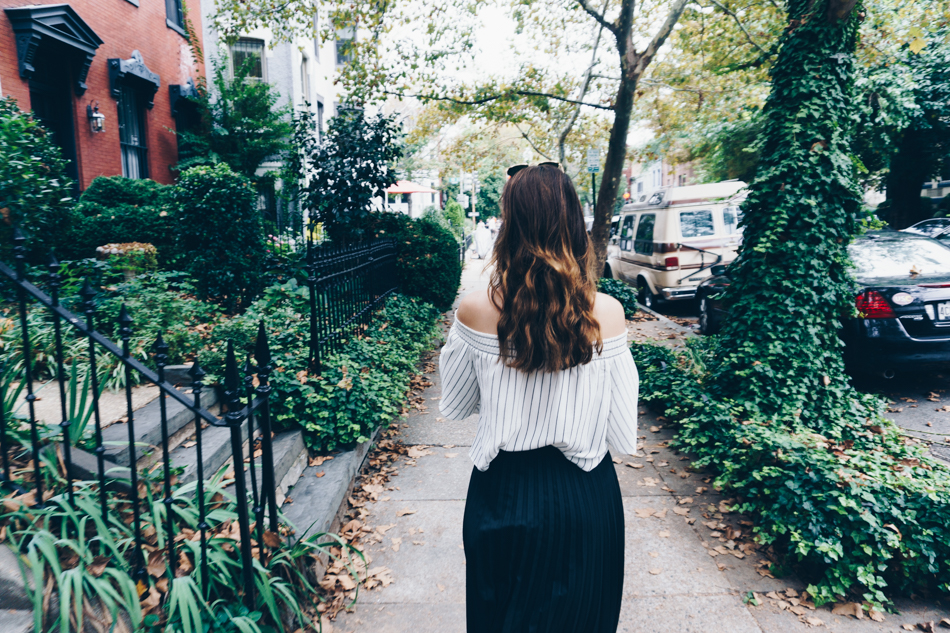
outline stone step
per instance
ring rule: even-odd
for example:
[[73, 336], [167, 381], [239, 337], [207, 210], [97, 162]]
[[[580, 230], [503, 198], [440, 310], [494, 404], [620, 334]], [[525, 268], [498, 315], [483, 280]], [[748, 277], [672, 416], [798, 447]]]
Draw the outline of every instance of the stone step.
[[[351, 490], [355, 479], [371, 447], [379, 435], [381, 429], [377, 428], [370, 440], [349, 450], [334, 452], [332, 460], [328, 460], [319, 466], [308, 466], [303, 470], [298, 482], [286, 493], [293, 499], [291, 504], [283, 504], [282, 511], [286, 518], [297, 530], [295, 538], [300, 539], [317, 534], [331, 532], [339, 526], [340, 514], [344, 501]], [[320, 472], [324, 474], [320, 477], [315, 476]]]
[[[134, 419], [137, 463], [141, 467], [149, 465], [159, 459], [161, 454], [160, 448], [162, 439], [161, 426], [160, 399], [156, 398], [133, 413]], [[169, 436], [170, 449], [178, 445], [190, 434], [189, 427], [193, 430], [194, 414], [186, 407], [174, 399], [165, 395], [167, 428]], [[129, 466], [128, 433], [128, 426], [126, 422], [119, 422], [108, 427], [102, 431], [106, 459], [122, 466]], [[218, 402], [217, 391], [211, 387], [202, 392], [201, 402], [203, 407], [212, 411]]]
[[[231, 430], [227, 427], [208, 426], [202, 430], [202, 451], [203, 471], [205, 478], [209, 478], [223, 465], [232, 458], [231, 437]], [[173, 466], [185, 468], [178, 480], [184, 483], [193, 481], [197, 478], [198, 468], [197, 444], [194, 444], [194, 429], [193, 425], [189, 427], [193, 433], [184, 437], [176, 448], [170, 451], [170, 459]], [[247, 420], [242, 423], [241, 430], [245, 456], [249, 454], [247, 447]], [[259, 437], [259, 431], [255, 431], [255, 437]]]
[[[308, 460], [308, 454], [303, 439], [302, 431], [298, 429], [274, 434], [273, 441], [274, 475], [277, 485], [277, 501], [279, 507], [284, 503], [287, 492], [297, 481], [307, 466]], [[258, 487], [260, 490], [261, 480], [260, 475], [262, 466], [261, 456], [254, 459]], [[245, 467], [245, 484], [250, 492], [251, 481], [249, 469], [251, 464], [247, 463]], [[225, 489], [226, 493], [233, 494], [233, 484]]]

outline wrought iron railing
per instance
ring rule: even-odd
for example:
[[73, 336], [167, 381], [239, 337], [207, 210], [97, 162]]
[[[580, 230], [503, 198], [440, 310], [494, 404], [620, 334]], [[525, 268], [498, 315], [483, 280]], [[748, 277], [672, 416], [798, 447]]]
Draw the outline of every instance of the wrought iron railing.
[[[269, 399], [271, 357], [263, 321], [259, 325], [253, 356], [240, 369], [231, 341], [227, 345], [223, 386], [225, 413], [219, 416], [202, 406], [205, 373], [196, 359], [190, 370], [192, 394], [185, 393], [166, 380], [169, 347], [160, 335], [154, 343], [154, 370], [130, 354], [134, 318], [123, 305], [118, 318], [120, 346], [96, 330], [95, 288], [87, 281], [79, 292], [81, 316], [69, 311], [60, 303], [60, 263], [52, 256], [47, 268], [48, 294], [26, 279], [25, 236], [17, 229], [14, 233], [14, 268], [0, 262], [0, 274], [10, 280], [15, 289], [22, 343], [22, 379], [25, 389], [29, 428], [29, 445], [24, 447], [32, 463], [32, 484], [36, 508], [44, 506], [44, 483], [40, 460], [55, 463], [55, 455], [44, 454], [52, 443], [49, 437], [41, 438], [41, 423], [35, 414], [34, 363], [27, 314], [32, 309], [46, 310], [52, 316], [55, 342], [55, 378], [59, 388], [61, 420], [58, 433], [66, 479], [65, 496], [74, 507], [75, 461], [67, 410], [64, 335], [68, 331], [86, 339], [95, 433], [92, 439], [99, 506], [106, 525], [120, 519], [114, 506], [110, 511], [108, 492], [117, 485], [130, 496], [134, 545], [130, 562], [133, 578], [146, 580], [148, 563], [142, 523], [142, 509], [136, 451], [137, 441], [133, 392], [134, 376], [158, 387], [161, 428], [160, 460], [162, 500], [165, 511], [164, 540], [168, 545], [164, 560], [173, 583], [178, 559], [175, 536], [173, 478], [166, 398], [174, 399], [193, 415], [197, 460], [197, 497], [200, 560], [196, 561], [202, 589], [208, 596], [208, 509], [212, 500], [206, 499], [203, 426], [229, 427], [245, 599], [249, 607], [255, 604], [252, 547], [263, 557], [266, 531], [278, 532], [278, 512]], [[388, 239], [335, 248], [308, 243], [306, 265], [310, 310], [310, 364], [317, 368], [349, 338], [359, 334], [369, 324], [374, 310], [398, 287], [395, 240]], [[128, 463], [127, 471], [107, 461], [99, 399], [100, 387], [96, 364], [104, 352], [124, 365]], [[9, 461], [11, 446], [4, 403], [0, 397], [0, 485], [30, 494], [16, 482]], [[244, 476], [245, 441], [250, 454], [249, 483]], [[255, 435], [260, 435], [260, 469], [255, 466]]]
[[307, 265], [310, 306], [310, 366], [317, 372], [329, 353], [339, 350], [344, 340], [357, 334], [368, 325], [373, 312], [398, 286], [396, 267], [396, 244], [394, 239], [383, 239], [343, 247], [317, 246], [310, 241], [307, 246]]
[[[148, 576], [142, 525], [142, 512], [136, 454], [135, 415], [132, 396], [133, 372], [159, 389], [161, 428], [161, 460], [167, 569], [174, 580], [177, 561], [172, 481], [166, 396], [177, 401], [193, 414], [197, 454], [197, 504], [199, 512], [200, 559], [197, 563], [203, 590], [208, 590], [208, 531], [202, 434], [204, 424], [229, 428], [240, 539], [240, 551], [246, 602], [254, 605], [251, 521], [253, 513], [257, 545], [263, 552], [265, 521], [269, 530], [277, 532], [278, 522], [269, 405], [271, 361], [266, 334], [261, 322], [254, 352], [256, 367], [245, 363], [242, 383], [232, 343], [228, 343], [224, 381], [224, 402], [228, 412], [219, 417], [201, 406], [204, 372], [196, 360], [190, 370], [192, 394], [183, 393], [165, 379], [168, 346], [160, 335], [154, 345], [156, 371], [129, 354], [134, 318], [123, 305], [119, 319], [120, 347], [95, 330], [94, 288], [87, 281], [80, 292], [83, 318], [64, 308], [59, 301], [60, 265], [53, 257], [48, 266], [48, 295], [25, 278], [25, 238], [18, 229], [14, 235], [15, 268], [0, 262], [0, 273], [14, 283], [22, 338], [23, 374], [28, 415], [35, 507], [45, 506], [44, 481], [41, 466], [44, 451], [35, 406], [33, 357], [26, 313], [36, 307], [49, 311], [53, 318], [55, 345], [55, 371], [61, 405], [60, 431], [67, 500], [74, 506], [74, 458], [70, 435], [71, 421], [66, 409], [66, 380], [63, 344], [64, 328], [69, 328], [88, 340], [88, 358], [95, 428], [93, 440], [100, 509], [106, 525], [122, 518], [109, 516], [108, 490], [119, 482], [130, 497], [134, 543], [130, 563], [133, 578], [144, 579]], [[107, 471], [99, 402], [99, 386], [96, 366], [97, 355], [104, 351], [124, 364], [129, 463], [127, 474], [119, 468]], [[0, 452], [2, 456], [0, 484], [24, 494], [30, 493], [16, 483], [9, 463], [10, 443], [7, 433], [8, 414], [0, 397]], [[246, 438], [251, 446], [251, 484], [252, 508], [248, 510], [243, 447]], [[255, 432], [260, 431], [262, 465], [259, 482], [254, 468], [253, 451]], [[247, 420], [247, 438], [241, 428]]]

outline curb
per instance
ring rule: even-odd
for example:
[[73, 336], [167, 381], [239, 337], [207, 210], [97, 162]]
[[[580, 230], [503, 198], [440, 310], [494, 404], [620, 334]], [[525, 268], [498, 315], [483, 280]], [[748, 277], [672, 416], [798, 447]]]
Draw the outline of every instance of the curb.
[[656, 317], [660, 321], [683, 334], [697, 334], [693, 329], [685, 327], [679, 324], [665, 316], [653, 310], [642, 305], [638, 304], [638, 309]]

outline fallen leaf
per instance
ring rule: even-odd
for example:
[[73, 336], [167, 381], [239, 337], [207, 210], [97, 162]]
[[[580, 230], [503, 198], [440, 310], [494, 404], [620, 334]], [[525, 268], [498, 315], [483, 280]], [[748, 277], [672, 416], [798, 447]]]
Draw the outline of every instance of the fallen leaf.
[[670, 532], [667, 530], [663, 530], [658, 533], [658, 536], [662, 538], [667, 538], [670, 536]]
[[166, 571], [166, 566], [164, 558], [164, 552], [160, 550], [157, 550], [150, 553], [148, 558], [147, 571], [152, 577], [158, 578], [164, 575]]
[[618, 464], [622, 463], [622, 460], [620, 458], [616, 457], [612, 457], [612, 462], [616, 464]]
[[657, 552], [648, 552], [648, 555], [653, 558], [657, 558], [659, 555], [659, 553]]
[[[950, 619], [946, 618], [942, 618], [939, 623], [939, 626], [943, 628], [950, 628]], [[881, 615], [883, 621], [883, 614], [882, 616]]]
[[834, 606], [831, 614], [836, 615], [851, 616], [857, 619], [863, 619], [864, 615], [863, 607], [859, 604], [854, 602], [848, 602], [844, 603], [840, 603]]
[[313, 467], [320, 466], [326, 461], [332, 460], [334, 456], [318, 456], [309, 459], [308, 465]]
[[652, 575], [658, 575], [663, 572], [662, 571], [661, 569], [650, 569], [649, 572]]
[[272, 531], [268, 530], [263, 533], [262, 539], [264, 543], [267, 547], [274, 548], [278, 547], [281, 543], [281, 539], [279, 535]]
[[680, 505], [693, 503], [694, 499], [691, 497], [685, 497], [678, 500], [678, 504]]
[[686, 516], [689, 512], [691, 508], [687, 508], [675, 507], [677, 508], [673, 508], [673, 512], [678, 515], [682, 516]]
[[[871, 607], [868, 614], [871, 620], [877, 622], [881, 622], [885, 621], [885, 617], [883, 613]], [[950, 626], [950, 621], [948, 621], [948, 626]]]
[[407, 508], [405, 508], [398, 511], [397, 512], [395, 516], [400, 517], [417, 513], [415, 512], [417, 511]]
[[636, 469], [641, 469], [645, 466], [641, 463], [632, 462], [628, 462], [625, 464], [629, 467]]
[[902, 629], [909, 631], [913, 631], [917, 628], [913, 625], [909, 624], [903, 624], [901, 625]]
[[324, 477], [325, 475], [325, 471], [320, 471], [315, 473], [315, 477], [320, 478]]
[[445, 456], [447, 458], [452, 458], [457, 457], [458, 453], [446, 453]]
[[103, 574], [111, 558], [107, 556], [96, 556], [91, 564], [86, 566], [86, 570], [94, 577], [99, 577]]
[[394, 552], [398, 552], [400, 548], [402, 541], [402, 537], [392, 537], [391, 540], [392, 543], [391, 548]]
[[416, 459], [424, 456], [434, 454], [425, 446], [410, 446], [407, 451], [407, 456], [412, 459]]
[[193, 447], [197, 445], [197, 441], [187, 441], [182, 443], [182, 447], [185, 448], [189, 448]]
[[807, 613], [807, 609], [802, 606], [798, 605], [789, 607], [789, 611], [798, 615], [804, 615]]
[[647, 518], [652, 517], [654, 513], [654, 509], [650, 508], [638, 508], [634, 510], [637, 518]]
[[918, 629], [927, 633], [935, 633], [936, 627], [934, 621], [930, 621], [926, 622], [922, 622], [917, 624]]
[[816, 627], [820, 627], [824, 625], [823, 620], [815, 617], [809, 617], [805, 618], [805, 622], [811, 626]]
[[444, 592], [445, 587], [443, 586], [445, 585], [438, 584], [437, 586], [440, 592]]
[[666, 517], [668, 510], [664, 508], [664, 509], [654, 512], [654, 517], [662, 519]]
[[649, 430], [654, 433], [656, 433], [660, 430], [659, 427], [655, 426], [651, 426]]

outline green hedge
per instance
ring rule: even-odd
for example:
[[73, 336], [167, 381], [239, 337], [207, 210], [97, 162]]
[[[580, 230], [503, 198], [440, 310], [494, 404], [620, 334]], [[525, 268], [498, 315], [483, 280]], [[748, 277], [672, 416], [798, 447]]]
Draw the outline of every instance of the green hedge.
[[242, 315], [215, 329], [209, 349], [201, 354], [200, 362], [216, 376], [222, 375], [226, 340], [231, 339], [241, 354], [252, 352], [259, 321], [264, 320], [273, 359], [271, 412], [278, 426], [285, 428], [302, 427], [307, 445], [318, 452], [367, 441], [375, 429], [397, 418], [405, 400], [410, 378], [420, 357], [438, 331], [436, 324], [440, 312], [430, 304], [398, 294], [391, 297], [375, 316], [365, 336], [346, 341], [341, 352], [327, 358], [319, 375], [308, 373], [309, 314], [307, 288], [293, 280], [281, 286], [272, 287]]
[[752, 516], [756, 541], [770, 547], [808, 583], [807, 590], [817, 605], [847, 598], [879, 605], [888, 604], [892, 596], [950, 592], [950, 473], [945, 465], [927, 455], [920, 447], [906, 442], [897, 425], [882, 416], [880, 399], [864, 395], [859, 403], [862, 425], [844, 427], [838, 436], [821, 436], [804, 425], [799, 418], [773, 419], [758, 415], [738, 402], [718, 399], [705, 385], [718, 364], [715, 336], [690, 341], [685, 352], [678, 355], [667, 349], [646, 344], [631, 346], [641, 377], [641, 400], [661, 403], [678, 428], [674, 445], [696, 456], [695, 464], [715, 472], [715, 487], [739, 496], [735, 510]]
[[71, 230], [69, 242], [65, 247], [64, 258], [77, 259], [96, 257], [96, 247], [111, 243], [141, 242], [151, 244], [157, 248], [159, 265], [165, 269], [172, 269], [180, 262], [180, 252], [176, 240], [179, 224], [173, 199], [175, 186], [164, 185], [145, 179], [131, 179], [119, 176], [96, 178], [82, 194], [76, 207], [79, 219]]
[[173, 201], [177, 208], [179, 222], [178, 243], [184, 258], [182, 268], [194, 278], [199, 296], [214, 300], [231, 309], [247, 306], [261, 290], [265, 251], [260, 214], [256, 206], [257, 198], [256, 193], [248, 179], [234, 172], [224, 163], [213, 166], [198, 166], [184, 172], [175, 191]]
[[458, 242], [450, 231], [437, 222], [424, 219], [414, 220], [400, 213], [381, 212], [372, 214], [371, 227], [376, 237], [396, 238], [398, 251], [397, 269], [401, 284], [401, 292], [419, 298], [444, 310], [450, 308], [456, 297], [460, 286], [462, 266], [460, 259]]

